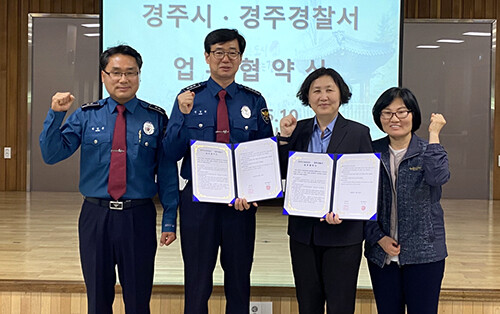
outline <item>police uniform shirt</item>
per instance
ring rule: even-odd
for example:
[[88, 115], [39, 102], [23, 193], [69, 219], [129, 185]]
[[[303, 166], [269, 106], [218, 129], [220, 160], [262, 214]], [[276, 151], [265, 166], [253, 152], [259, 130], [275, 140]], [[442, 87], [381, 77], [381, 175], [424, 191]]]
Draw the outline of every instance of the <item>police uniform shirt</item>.
[[[182, 92], [189, 90], [195, 93], [193, 108], [189, 114], [184, 114], [180, 111], [177, 98], [174, 104], [164, 143], [164, 149], [168, 149], [168, 156], [178, 161], [184, 157], [180, 175], [185, 179], [191, 180], [191, 172], [189, 144], [190, 140], [216, 141], [218, 96], [218, 92], [223, 88], [211, 78], [207, 81], [194, 84], [180, 91]], [[243, 85], [234, 82], [225, 88], [227, 94], [225, 98], [228, 110], [231, 143], [239, 143], [273, 136], [273, 133], [265, 100], [260, 93]]]
[[[93, 103], [83, 105], [70, 115], [61, 128], [61, 124], [67, 112], [49, 110], [40, 139], [40, 145], [44, 161], [49, 164], [53, 164], [69, 157], [81, 146], [80, 173], [79, 190], [85, 196], [106, 199], [110, 199], [107, 189], [113, 134], [117, 113], [116, 108], [117, 102], [109, 97]], [[124, 104], [126, 108], [127, 150], [127, 187], [122, 199], [136, 199], [153, 198], [158, 191], [164, 210], [162, 230], [175, 232], [176, 211], [178, 199], [178, 179], [177, 172], [162, 164], [159, 168], [162, 149], [161, 144], [168, 119], [163, 109], [133, 97], [133, 99]], [[158, 171], [159, 186], [155, 182], [155, 175]]]

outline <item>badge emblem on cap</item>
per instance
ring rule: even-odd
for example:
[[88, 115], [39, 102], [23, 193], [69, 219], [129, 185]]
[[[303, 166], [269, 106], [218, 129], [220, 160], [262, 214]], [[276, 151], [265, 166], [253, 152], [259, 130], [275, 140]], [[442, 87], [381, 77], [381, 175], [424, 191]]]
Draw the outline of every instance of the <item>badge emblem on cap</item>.
[[251, 117], [251, 111], [249, 107], [245, 105], [242, 107], [241, 108], [241, 114], [243, 118], [248, 119]]
[[146, 135], [152, 135], [154, 133], [155, 129], [153, 123], [149, 121], [146, 121], [143, 126], [143, 130]]

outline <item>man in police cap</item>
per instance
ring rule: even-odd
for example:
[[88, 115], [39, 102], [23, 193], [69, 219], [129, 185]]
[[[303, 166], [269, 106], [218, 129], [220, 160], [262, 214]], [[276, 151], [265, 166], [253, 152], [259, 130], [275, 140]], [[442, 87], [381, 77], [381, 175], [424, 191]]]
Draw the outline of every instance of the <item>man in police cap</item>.
[[[242, 61], [242, 55], [245, 49], [245, 39], [236, 30], [218, 29], [208, 34], [205, 39], [205, 59], [210, 69], [210, 78], [206, 81], [192, 85], [182, 90], [175, 102], [163, 146], [169, 148], [169, 157], [178, 160], [184, 157], [180, 175], [186, 180], [191, 180], [190, 152], [189, 143], [190, 139], [231, 143], [237, 143], [269, 137], [273, 136], [266, 103], [260, 93], [245, 86], [235, 83], [235, 76]], [[192, 186], [189, 181], [180, 196], [180, 221], [181, 245], [184, 263], [185, 281], [185, 313], [208, 313], [207, 303], [211, 294], [213, 282], [212, 277], [216, 263], [219, 247], [221, 251], [221, 264], [224, 271], [224, 284], [226, 299], [226, 313], [240, 314], [249, 312], [250, 282], [250, 273], [253, 259], [255, 236], [255, 216], [257, 203], [250, 204], [244, 199], [237, 199], [233, 207], [223, 204], [192, 202]]]
[[[54, 95], [40, 138], [40, 146], [45, 163], [53, 164], [69, 157], [81, 146], [80, 190], [85, 198], [79, 218], [79, 237], [81, 264], [87, 290], [88, 313], [111, 313], [116, 282], [115, 265], [119, 266], [118, 273], [122, 287], [126, 312], [139, 314], [150, 313], [149, 305], [153, 281], [154, 262], [157, 245], [156, 230], [156, 209], [152, 199], [158, 192], [164, 210], [163, 215], [161, 245], [168, 245], [176, 239], [175, 226], [178, 197], [178, 178], [175, 161], [169, 168], [167, 160], [163, 158], [161, 144], [168, 119], [163, 109], [136, 98], [142, 59], [137, 51], [125, 44], [105, 50], [100, 57], [101, 78], [110, 97], [80, 107], [61, 125], [67, 111], [76, 98], [69, 92], [59, 92]], [[158, 184], [154, 181], [158, 173]]]

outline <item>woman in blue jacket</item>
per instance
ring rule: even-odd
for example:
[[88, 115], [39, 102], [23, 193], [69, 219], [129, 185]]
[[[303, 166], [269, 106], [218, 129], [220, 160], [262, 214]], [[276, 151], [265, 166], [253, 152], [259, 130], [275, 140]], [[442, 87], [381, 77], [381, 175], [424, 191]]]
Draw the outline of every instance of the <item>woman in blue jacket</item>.
[[432, 113], [430, 120], [428, 142], [414, 134], [421, 124], [421, 115], [417, 100], [409, 89], [395, 87], [387, 90], [379, 97], [372, 110], [374, 121], [388, 136], [373, 142], [373, 151], [381, 153], [381, 169], [378, 211], [378, 221], [367, 223], [365, 230], [365, 255], [367, 259], [378, 312], [386, 314], [404, 314], [406, 308], [409, 314], [437, 313], [439, 296], [447, 252], [445, 238], [443, 210], [440, 204], [442, 187], [450, 178], [447, 154], [439, 142], [439, 133], [446, 122], [442, 114]]

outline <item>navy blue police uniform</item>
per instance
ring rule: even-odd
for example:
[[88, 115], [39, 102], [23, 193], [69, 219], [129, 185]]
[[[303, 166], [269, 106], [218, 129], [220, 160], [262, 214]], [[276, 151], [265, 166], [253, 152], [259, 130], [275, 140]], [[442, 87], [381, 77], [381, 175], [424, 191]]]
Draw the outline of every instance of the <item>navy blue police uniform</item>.
[[[169, 150], [168, 156], [174, 160], [182, 159], [181, 176], [189, 182], [181, 193], [179, 205], [181, 246], [183, 255], [185, 278], [185, 314], [192, 314], [208, 313], [207, 303], [211, 295], [213, 283], [212, 277], [216, 263], [219, 247], [221, 252], [220, 260], [224, 273], [224, 286], [226, 298], [226, 313], [242, 314], [249, 312], [250, 274], [253, 259], [255, 236], [255, 218], [256, 208], [251, 206], [249, 210], [239, 211], [225, 204], [193, 202], [192, 197], [190, 149], [189, 147], [190, 139], [216, 142], [218, 92], [223, 88], [211, 78], [207, 81], [195, 84], [183, 89], [181, 93], [188, 90], [195, 93], [193, 108], [189, 114], [184, 114], [180, 111], [177, 99], [174, 104], [166, 135], [162, 145]], [[269, 137], [273, 134], [266, 102], [260, 93], [245, 86], [233, 82], [225, 89], [230, 129], [230, 143], [237, 143]]]
[[[83, 105], [70, 115], [65, 123], [61, 126], [66, 113], [49, 110], [40, 139], [40, 145], [44, 161], [51, 165], [71, 156], [81, 146], [80, 177], [79, 188], [85, 199], [83, 203], [79, 219], [79, 241], [82, 270], [87, 290], [88, 306], [88, 313], [112, 313], [112, 307], [116, 282], [115, 265], [118, 265], [118, 274], [123, 290], [124, 303], [127, 313], [148, 313], [153, 280], [154, 262], [157, 245], [156, 228], [156, 209], [152, 198], [158, 193], [163, 209], [162, 232], [175, 232], [178, 198], [178, 174], [174, 167], [168, 167], [161, 144], [168, 119], [163, 109], [135, 98], [125, 103], [127, 155], [127, 173], [126, 192], [119, 201], [113, 201], [107, 190], [112, 141], [117, 112], [117, 102], [110, 97], [93, 103]], [[158, 182], [154, 181], [157, 174]]]

